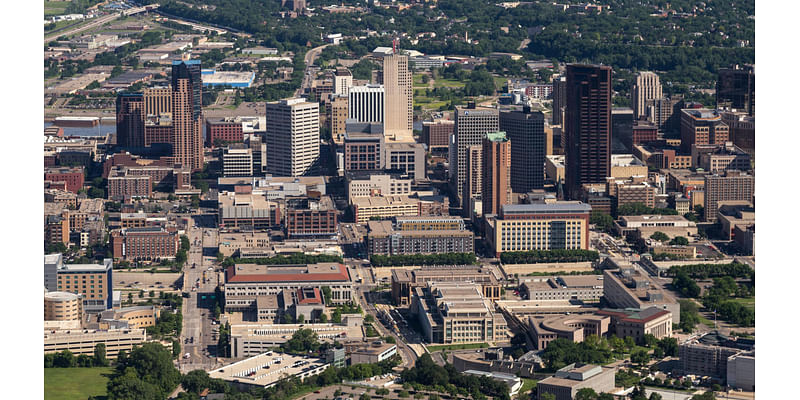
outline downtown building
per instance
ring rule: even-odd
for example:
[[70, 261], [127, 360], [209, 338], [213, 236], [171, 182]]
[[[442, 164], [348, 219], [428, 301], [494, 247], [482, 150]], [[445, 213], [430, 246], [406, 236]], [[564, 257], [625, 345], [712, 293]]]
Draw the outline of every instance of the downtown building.
[[662, 88], [659, 77], [655, 72], [643, 71], [636, 74], [636, 81], [631, 92], [631, 101], [633, 110], [634, 120], [638, 120], [647, 115], [647, 102], [653, 100], [663, 98]]
[[491, 133], [487, 133], [482, 144], [482, 186], [481, 190], [482, 208], [482, 215], [497, 214], [503, 205], [511, 203], [510, 171], [511, 161], [511, 143], [504, 132], [495, 132]]
[[691, 153], [693, 146], [707, 145], [711, 144], [724, 145], [729, 139], [729, 127], [723, 122], [720, 114], [717, 110], [701, 109], [683, 109], [681, 112], [680, 127], [681, 137], [681, 150], [687, 154]]
[[386, 104], [385, 90], [383, 85], [369, 84], [364, 86], [354, 86], [349, 89], [348, 96], [348, 119], [358, 122], [367, 123], [384, 123], [386, 114], [385, 104]]
[[708, 222], [712, 222], [717, 220], [718, 209], [726, 202], [753, 202], [755, 187], [755, 183], [754, 176], [735, 170], [730, 170], [720, 174], [706, 175], [704, 178], [705, 195], [704, 196], [704, 219]]
[[[455, 129], [449, 147], [450, 177], [453, 188], [459, 197], [460, 203], [468, 204], [469, 200], [464, 194], [465, 186], [471, 175], [468, 170], [469, 147], [474, 146], [481, 146], [483, 139], [487, 133], [499, 131], [499, 115], [497, 109], [484, 107], [476, 108], [473, 102], [466, 107], [456, 107], [455, 116]], [[476, 182], [468, 196], [480, 194], [480, 182]]]
[[113, 255], [115, 259], [138, 260], [149, 260], [170, 259], [174, 258], [180, 247], [180, 239], [176, 231], [172, 231], [159, 227], [143, 227], [139, 228], [125, 228], [120, 230], [116, 230], [111, 233], [111, 244], [113, 251]]
[[531, 112], [529, 107], [525, 106], [522, 111], [499, 112], [499, 129], [505, 132], [510, 142], [510, 185], [513, 193], [526, 193], [543, 188], [544, 182], [544, 173], [545, 157], [548, 139], [544, 129], [544, 115], [540, 112]]
[[367, 249], [369, 254], [389, 255], [431, 254], [446, 253], [474, 253], [474, 237], [471, 231], [467, 230], [462, 219], [457, 217], [441, 216], [443, 217], [396, 217], [393, 222], [389, 220], [377, 221], [368, 221]]
[[716, 96], [717, 108], [729, 110], [736, 110], [745, 112], [751, 117], [755, 115], [755, 65], [735, 65], [731, 68], [723, 68], [718, 71], [718, 78], [716, 88]]
[[568, 64], [567, 69], [566, 108], [564, 126], [564, 133], [566, 137], [565, 158], [565, 195], [572, 200], [580, 199], [583, 184], [604, 184], [606, 177], [610, 176], [611, 134], [611, 114], [612, 70], [610, 66], [596, 65]]
[[268, 150], [266, 158], [267, 173], [277, 176], [285, 176], [294, 177], [316, 175], [319, 171], [320, 154], [319, 143], [319, 103], [308, 102], [303, 98], [293, 98], [267, 103], [266, 116], [270, 122], [267, 126], [265, 145]]
[[57, 291], [79, 294], [83, 300], [83, 310], [88, 313], [100, 312], [112, 308], [113, 300], [112, 258], [104, 259], [103, 264], [63, 264], [59, 258], [56, 262]]
[[585, 250], [589, 248], [589, 216], [592, 208], [587, 204], [579, 202], [558, 202], [547, 204], [540, 203], [526, 204], [509, 204], [501, 206], [499, 214], [494, 217], [487, 218], [487, 230], [485, 236], [490, 246], [498, 257], [502, 252], [513, 251], [521, 251], [567, 249], [581, 249]]
[[387, 141], [394, 142], [414, 142], [413, 133], [413, 104], [412, 73], [408, 64], [409, 60], [408, 56], [399, 54], [393, 51], [382, 54], [382, 70], [378, 71], [377, 78], [377, 83], [383, 85], [385, 92], [385, 117], [384, 124]]

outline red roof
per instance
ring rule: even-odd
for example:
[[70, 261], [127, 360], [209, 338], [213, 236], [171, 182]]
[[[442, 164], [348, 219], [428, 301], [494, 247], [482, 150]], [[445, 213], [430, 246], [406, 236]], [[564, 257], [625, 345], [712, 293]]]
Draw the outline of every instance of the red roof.
[[313, 297], [305, 297], [305, 292], [302, 288], [298, 290], [298, 304], [322, 304], [322, 297], [318, 288], [313, 288]]

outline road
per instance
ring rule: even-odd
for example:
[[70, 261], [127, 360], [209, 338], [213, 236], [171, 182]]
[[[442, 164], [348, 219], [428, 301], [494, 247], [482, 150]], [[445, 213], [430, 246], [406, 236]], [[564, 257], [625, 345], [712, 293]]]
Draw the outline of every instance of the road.
[[299, 89], [295, 92], [295, 97], [301, 96], [305, 91], [305, 89], [310, 87], [311, 82], [313, 78], [310, 73], [310, 69], [313, 65], [316, 58], [321, 52], [325, 48], [331, 44], [326, 44], [321, 46], [316, 47], [308, 51], [304, 57], [305, 69], [303, 80], [301, 85]]
[[[191, 247], [187, 264], [184, 269], [185, 277], [184, 293], [188, 293], [189, 297], [184, 299], [183, 308], [183, 327], [181, 336], [182, 354], [190, 353], [190, 357], [186, 359], [181, 356], [180, 365], [181, 372], [185, 373], [195, 369], [201, 369], [208, 370], [214, 368], [217, 364], [216, 360], [210, 352], [215, 349], [216, 341], [212, 336], [211, 313], [213, 309], [213, 301], [211, 297], [217, 284], [215, 271], [208, 271], [208, 267], [213, 267], [214, 258], [210, 256], [210, 250], [204, 255], [204, 248], [215, 249], [217, 245], [217, 233], [215, 228], [199, 227], [193, 223], [188, 232]], [[203, 283], [203, 271], [207, 274], [207, 282]], [[199, 279], [199, 287], [192, 291], [197, 285]], [[187, 338], [191, 343], [187, 344]]]
[[46, 44], [55, 39], [61, 36], [67, 36], [82, 32], [86, 30], [91, 29], [112, 21], [120, 17], [118, 13], [114, 13], [98, 18], [94, 21], [88, 24], [77, 27], [68, 31], [55, 33], [45, 37], [43, 42]]

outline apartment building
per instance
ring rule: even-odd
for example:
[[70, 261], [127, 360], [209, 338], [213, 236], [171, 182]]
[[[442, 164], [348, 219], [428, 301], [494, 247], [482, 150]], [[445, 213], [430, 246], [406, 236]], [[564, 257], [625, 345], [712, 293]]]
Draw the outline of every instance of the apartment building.
[[412, 194], [411, 185], [413, 180], [405, 175], [395, 174], [350, 173], [347, 173], [347, 190], [348, 198], [352, 204], [353, 199], [364, 197], [387, 196], [396, 196], [400, 195], [407, 196]]
[[267, 103], [266, 114], [268, 119], [271, 123], [267, 125], [265, 139], [267, 150], [267, 172], [275, 176], [289, 176], [294, 177], [316, 175], [319, 169], [319, 104], [315, 102], [309, 102], [302, 98], [294, 98]]
[[164, 229], [163, 227], [144, 227], [140, 228], [125, 228], [111, 232], [111, 241], [114, 259], [137, 260], [149, 260], [170, 259], [174, 258], [180, 247], [180, 239], [176, 231]]
[[309, 198], [295, 198], [286, 200], [286, 211], [285, 222], [287, 237], [292, 238], [303, 237], [307, 238], [314, 237], [331, 237], [336, 235], [338, 231], [338, 210], [336, 209], [332, 200], [329, 196], [324, 196], [317, 199]]
[[381, 221], [368, 221], [367, 249], [370, 255], [374, 254], [385, 255], [430, 254], [445, 253], [469, 253], [474, 252], [474, 237], [472, 232], [464, 229], [432, 230], [398, 229], [392, 221], [385, 220]]
[[356, 223], [365, 223], [373, 218], [377, 218], [381, 219], [400, 216], [420, 216], [420, 205], [418, 199], [413, 199], [407, 196], [382, 196], [380, 197], [363, 197], [357, 198], [351, 201], [353, 205]]

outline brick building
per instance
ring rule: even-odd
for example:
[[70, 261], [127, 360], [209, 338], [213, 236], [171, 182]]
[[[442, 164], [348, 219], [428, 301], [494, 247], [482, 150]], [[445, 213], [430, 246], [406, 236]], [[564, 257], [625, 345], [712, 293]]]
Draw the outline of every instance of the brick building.
[[424, 121], [422, 134], [423, 142], [427, 145], [429, 150], [431, 151], [435, 149], [447, 151], [449, 144], [449, 139], [453, 132], [455, 126], [454, 121], [440, 119], [433, 121]]
[[210, 118], [206, 119], [206, 147], [215, 147], [215, 144], [219, 142], [228, 143], [238, 143], [243, 141], [243, 126], [240, 118], [227, 117], [225, 118]]
[[114, 259], [141, 260], [152, 260], [168, 258], [174, 258], [180, 246], [180, 241], [179, 237], [175, 231], [169, 231], [160, 227], [145, 227], [141, 228], [125, 228], [120, 230], [116, 230], [111, 233], [111, 240]]
[[330, 197], [325, 196], [319, 199], [304, 198], [296, 199], [288, 199], [287, 204], [285, 220], [286, 231], [289, 238], [302, 237], [328, 237], [335, 236], [338, 231], [337, 221], [338, 213]]
[[66, 182], [66, 190], [71, 192], [76, 193], [83, 188], [84, 180], [84, 167], [60, 167], [54, 168], [45, 168], [44, 181], [61, 182]]

